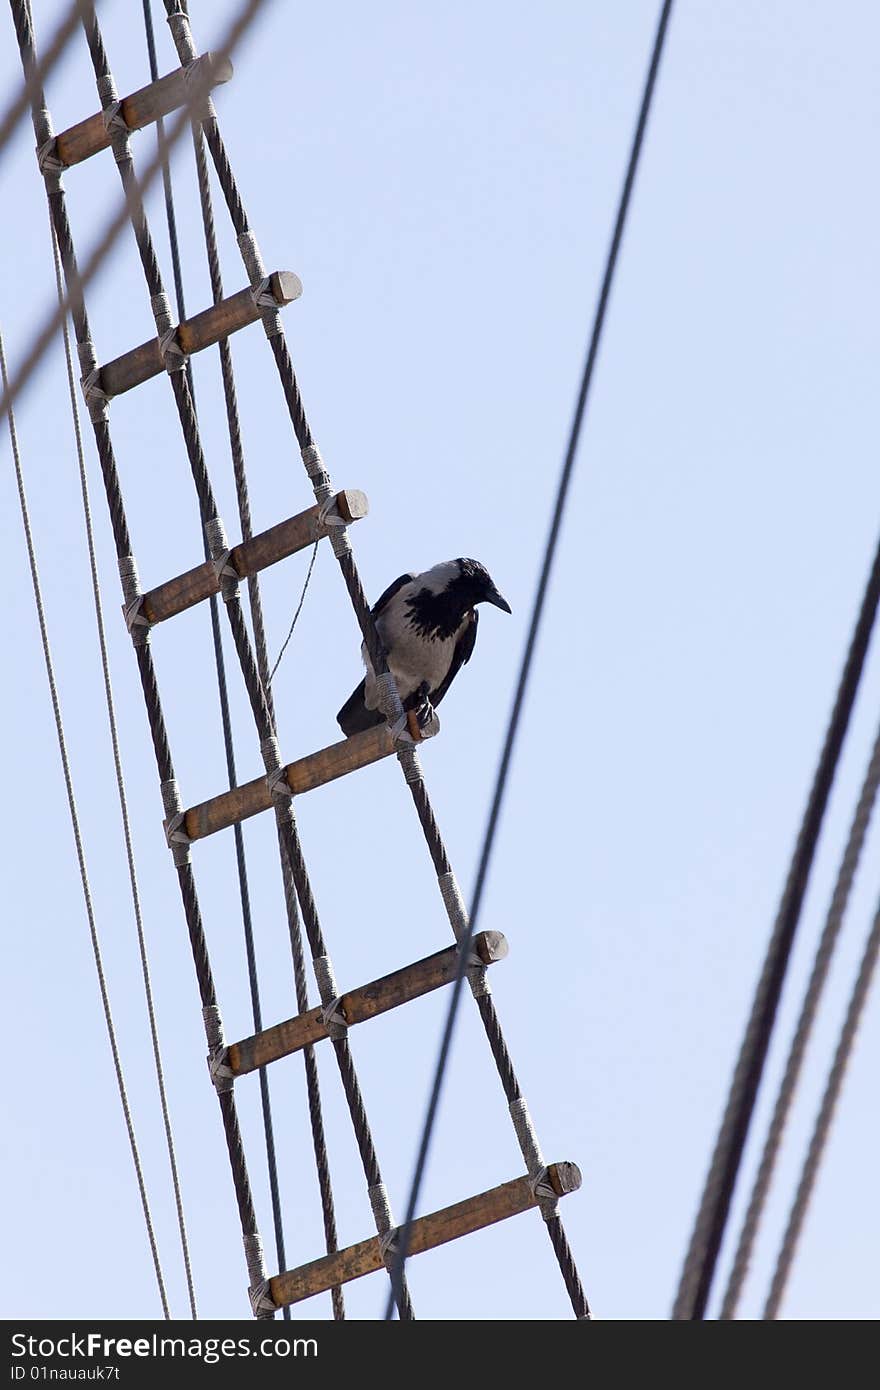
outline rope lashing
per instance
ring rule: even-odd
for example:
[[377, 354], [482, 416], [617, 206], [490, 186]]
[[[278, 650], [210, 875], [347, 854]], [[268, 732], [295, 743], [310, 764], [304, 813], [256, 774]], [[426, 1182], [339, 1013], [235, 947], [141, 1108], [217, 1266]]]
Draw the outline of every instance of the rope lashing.
[[320, 1016], [332, 1040], [343, 1038], [347, 1034], [348, 1024], [341, 1006], [341, 996], [331, 960], [327, 953], [313, 957], [313, 965], [322, 1003]]
[[397, 1254], [398, 1250], [398, 1245], [399, 1227], [394, 1227], [378, 1238], [380, 1252], [383, 1262], [387, 1262]]
[[222, 519], [218, 515], [208, 519], [203, 526], [209, 554], [220, 586], [223, 599], [226, 604], [238, 594], [240, 576], [229, 560], [231, 549]]
[[270, 1286], [267, 1277], [262, 1240], [258, 1232], [251, 1232], [242, 1236], [250, 1285], [248, 1291], [252, 1310], [255, 1318], [274, 1318], [277, 1308], [270, 1294]]
[[129, 128], [121, 112], [121, 105], [114, 77], [108, 70], [96, 78], [97, 91], [102, 104], [102, 117], [104, 126], [110, 137], [114, 158], [118, 164], [130, 157], [131, 149]]
[[185, 829], [185, 813], [177, 780], [173, 778], [161, 782], [160, 789], [166, 815], [165, 826], [166, 843], [172, 851], [173, 862], [178, 866], [189, 864], [191, 859], [191, 840]]
[[81, 372], [80, 382], [89, 416], [93, 423], [107, 420], [109, 413], [109, 397], [102, 387], [100, 371], [93, 343], [89, 337], [77, 341], [77, 350]]
[[380, 1252], [384, 1263], [389, 1264], [398, 1251], [397, 1239], [399, 1234], [399, 1228], [395, 1226], [389, 1197], [385, 1183], [380, 1181], [369, 1188], [368, 1193], [378, 1233]]
[[162, 290], [150, 296], [150, 302], [156, 325], [159, 351], [165, 370], [170, 373], [183, 370], [189, 358], [178, 341], [178, 326], [173, 322], [169, 300], [166, 291]]
[[222, 1020], [219, 1008], [216, 1004], [206, 1005], [202, 1010], [208, 1046], [207, 1062], [212, 1083], [218, 1092], [232, 1090], [234, 1082], [234, 1074], [228, 1062], [228, 1052]]
[[467, 960], [466, 971], [469, 986], [475, 998], [479, 998], [490, 993], [491, 989], [485, 965], [470, 944], [468, 928], [468, 915], [457, 879], [453, 871], [449, 870], [438, 876], [438, 884], [452, 929], [458, 943], [459, 954], [466, 947]]
[[60, 186], [60, 177], [63, 170], [67, 167], [57, 154], [56, 147], [56, 137], [52, 135], [36, 147], [36, 151], [38, 166], [41, 172], [48, 182], [50, 176], [57, 176], [57, 186]]
[[150, 631], [149, 621], [143, 611], [144, 595], [141, 589], [137, 565], [133, 555], [125, 555], [118, 558], [118, 565], [124, 598], [122, 610], [127, 629], [135, 645], [143, 645], [149, 641]]
[[554, 1190], [546, 1181], [547, 1168], [525, 1098], [520, 1096], [509, 1105], [509, 1109], [515, 1133], [526, 1165], [531, 1187], [537, 1199], [544, 1220], [548, 1221], [558, 1213], [558, 1199]]

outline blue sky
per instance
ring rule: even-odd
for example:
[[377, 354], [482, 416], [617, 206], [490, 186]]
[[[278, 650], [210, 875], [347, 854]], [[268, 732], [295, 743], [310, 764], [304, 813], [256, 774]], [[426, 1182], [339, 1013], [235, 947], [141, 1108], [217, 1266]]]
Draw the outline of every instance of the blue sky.
[[[667, 1317], [741, 1031], [877, 535], [878, 200], [870, 169], [879, 110], [874, 68], [880, 21], [873, 5], [679, 3], [675, 7], [481, 925], [505, 931], [512, 950], [492, 974], [501, 1020], [547, 1156], [579, 1162], [585, 1185], [561, 1209], [597, 1317]], [[656, 4], [348, 4], [269, 4], [216, 100], [221, 124], [268, 266], [296, 270], [305, 291], [284, 319], [312, 425], [337, 485], [363, 487], [373, 509], [352, 538], [371, 595], [402, 571], [461, 554], [481, 558], [513, 605], [513, 617], [486, 610], [475, 657], [442, 708], [442, 734], [423, 753], [429, 784], [460, 882], [469, 889], [657, 9]], [[5, 1316], [152, 1317], [160, 1313], [101, 1017], [38, 642], [8, 450], [2, 446], [0, 525], [7, 584], [5, 893], [8, 925], [0, 1001], [10, 1042], [0, 1163], [9, 1204], [0, 1297]], [[61, 351], [57, 349], [18, 408], [21, 442], [107, 971], [174, 1309], [186, 1309], [115, 798]], [[127, 781], [200, 1309], [204, 1317], [246, 1317], [244, 1265], [217, 1107], [206, 1077], [199, 1005], [134, 663], [119, 615], [114, 559], [92, 443], [87, 446]], [[298, 818], [325, 932], [344, 989], [444, 947], [449, 931], [403, 780], [388, 762], [302, 798]], [[878, 1125], [871, 1062], [879, 1041], [877, 1001], [868, 1009], [783, 1313], [788, 1317], [876, 1318]], [[531, 1213], [411, 1262], [416, 1314], [447, 1319], [564, 1319], [569, 1307], [538, 1217]], [[196, 563], [201, 553], [193, 491], [167, 384], [160, 378], [115, 403], [111, 420], [137, 559], [147, 587]], [[466, 999], [421, 1208], [430, 1211], [518, 1175], [522, 1165], [480, 1023]], [[357, 1030], [352, 1044], [393, 1206], [401, 1217], [446, 998], [437, 994]], [[304, 612], [275, 684], [286, 759], [335, 740], [333, 714], [358, 677], [358, 633], [330, 552], [321, 550]], [[185, 803], [222, 790], [224, 766], [207, 612], [201, 607], [154, 634], [155, 660]], [[742, 1311], [759, 1315], [794, 1180], [879, 888], [877, 831], [870, 837]], [[46, 210], [25, 125], [2, 164], [2, 318], [10, 362], [20, 358], [53, 293]], [[268, 526], [311, 500], [262, 333], [254, 327], [233, 341], [256, 527]], [[769, 1075], [777, 1078], [876, 723], [880, 668], [873, 648], [809, 894]], [[196, 873], [228, 1036], [251, 1032], [231, 833], [197, 846]], [[270, 1071], [290, 1265], [322, 1253], [299, 1058]], [[246, 830], [266, 1022], [295, 1013], [273, 829], [263, 816]], [[126, 236], [89, 300], [102, 360], [150, 337], [151, 320], [134, 246]], [[370, 1234], [370, 1211], [331, 1057], [319, 1055], [342, 1242]], [[117, 178], [109, 154], [66, 175], [70, 215], [81, 258], [117, 202]], [[203, 434], [228, 530], [238, 529], [214, 353], [194, 363]], [[139, 7], [108, 0], [98, 8], [121, 93], [149, 80]], [[210, 302], [189, 149], [174, 164], [190, 313]], [[85, 44], [77, 41], [48, 90], [57, 130], [97, 109]], [[308, 557], [277, 565], [263, 584], [271, 648], [285, 635]], [[273, 1262], [256, 1077], [238, 1090], [261, 1226]], [[250, 715], [230, 662], [240, 776], [261, 770]], [[377, 1274], [346, 1291], [350, 1317], [380, 1317], [386, 1288]], [[222, 34], [234, 5], [191, 3], [201, 48]], [[20, 77], [10, 18], [0, 15], [0, 83], [8, 93]], [[220, 216], [227, 292], [245, 283], [224, 217]], [[156, 5], [160, 68], [177, 65]], [[43, 41], [64, 5], [35, 5]], [[150, 214], [170, 283], [161, 203]], [[150, 130], [134, 143], [141, 165], [154, 149]], [[327, 1317], [326, 1296], [298, 1312]]]

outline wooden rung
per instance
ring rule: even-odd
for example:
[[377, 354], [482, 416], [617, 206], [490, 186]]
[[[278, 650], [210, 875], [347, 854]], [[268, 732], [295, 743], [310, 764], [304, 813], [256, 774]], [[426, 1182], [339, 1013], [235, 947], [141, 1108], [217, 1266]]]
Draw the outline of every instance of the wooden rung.
[[[459, 1203], [415, 1220], [411, 1227], [408, 1255], [415, 1255], [519, 1214], [539, 1205], [526, 1175]], [[276, 1306], [281, 1308], [384, 1268], [378, 1237], [373, 1237], [338, 1252], [321, 1257], [296, 1269], [283, 1272], [270, 1279], [269, 1289]], [[568, 1162], [549, 1165], [547, 1176], [557, 1196], [561, 1197], [580, 1189], [582, 1179], [577, 1164]]]
[[[297, 552], [330, 533], [331, 526], [320, 521], [321, 505], [315, 505], [240, 544], [230, 551], [228, 561], [237, 572], [240, 579], [244, 579]], [[142, 606], [144, 615], [150, 624], [160, 623], [221, 591], [221, 584], [213, 564], [209, 560], [145, 593]], [[331, 512], [350, 524], [366, 516], [370, 508], [365, 493], [355, 489], [346, 489], [336, 494]]]
[[[289, 764], [285, 768], [286, 780], [295, 796], [309, 791], [391, 755], [396, 750], [387, 724], [379, 725], [329, 746]], [[198, 840], [242, 821], [270, 808], [272, 801], [264, 775], [248, 783], [241, 785], [187, 810], [183, 827], [191, 840]], [[411, 731], [416, 737], [417, 728], [414, 720], [409, 722]]]
[[[226, 56], [207, 52], [187, 69], [179, 68], [122, 99], [120, 111], [130, 131], [141, 129], [185, 105], [189, 97], [189, 83], [193, 80], [205, 81], [207, 91], [230, 80], [233, 74], [232, 64]], [[110, 134], [104, 123], [103, 114], [99, 112], [69, 128], [56, 137], [54, 153], [67, 167], [77, 164], [111, 145]], [[195, 67], [203, 75], [196, 79], [187, 76]]]
[[[338, 1005], [350, 1027], [411, 1001], [452, 982], [457, 973], [458, 951], [454, 945], [342, 996]], [[229, 1046], [227, 1059], [234, 1076], [244, 1075], [327, 1037], [328, 1029], [322, 1019], [322, 1009], [318, 1007]], [[498, 931], [476, 933], [472, 945], [483, 965], [488, 966], [506, 957], [508, 950], [506, 939]]]
[[[250, 287], [223, 300], [191, 318], [182, 321], [177, 328], [177, 341], [186, 354], [190, 355], [213, 345], [237, 331], [259, 320], [264, 310], [257, 306]], [[160, 374], [165, 369], [157, 338], [155, 337], [104, 365], [100, 368], [100, 387], [108, 397], [117, 396]], [[303, 289], [299, 278], [291, 271], [275, 271], [269, 277], [269, 289], [277, 306], [283, 307], [300, 297]]]

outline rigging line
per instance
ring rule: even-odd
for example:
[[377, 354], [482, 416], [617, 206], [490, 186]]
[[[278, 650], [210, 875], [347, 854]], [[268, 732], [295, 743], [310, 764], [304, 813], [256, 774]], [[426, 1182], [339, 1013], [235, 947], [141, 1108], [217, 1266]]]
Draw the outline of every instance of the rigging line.
[[270, 673], [268, 679], [269, 685], [272, 682], [289, 643], [293, 635], [294, 629], [301, 613], [305, 600], [318, 552], [319, 541], [315, 541], [306, 577], [297, 607], [294, 614], [289, 630]]
[[[673, 1], [663, 0], [606, 262], [565, 457], [558, 484], [556, 498], [519, 673], [479, 861], [467, 930], [460, 944], [459, 960], [437, 1062], [409, 1197], [406, 1216], [393, 1269], [395, 1275], [402, 1270], [432, 1138], [470, 950], [483, 897], [488, 868], [494, 844], [549, 583], [558, 543], [608, 304], [649, 116]], [[385, 1318], [393, 1317], [393, 1306], [389, 1298]]]
[[[65, 315], [71, 310], [73, 299], [79, 299], [103, 265], [127, 223], [130, 215], [127, 197], [123, 196], [122, 200], [93, 248], [83, 269], [76, 269], [75, 296], [68, 287], [63, 306], [51, 307], [34, 336], [17, 372], [13, 374], [0, 395], [0, 416], [5, 415], [30, 380], [56, 335]], [[168, 152], [175, 147], [190, 122], [191, 116], [210, 91], [210, 73], [198, 73], [187, 90], [186, 101], [170, 127], [166, 142]], [[213, 51], [220, 54], [230, 54], [244, 37], [263, 7], [274, 0], [244, 0], [239, 11]], [[161, 169], [166, 152], [156, 152], [136, 186], [141, 200], [145, 197]], [[32, 76], [31, 91], [36, 86]], [[31, 104], [38, 116], [35, 103]]]
[[[253, 1018], [255, 1031], [263, 1029], [244, 839], [241, 824], [234, 826], [234, 838]], [[284, 1234], [269, 1087], [265, 1069], [260, 1070], [261, 1103], [278, 1269], [286, 1268]], [[238, 785], [227, 683], [217, 598], [212, 595], [209, 601], [212, 634], [228, 780], [231, 789]], [[164, 121], [160, 116], [157, 122], [157, 139], [160, 150], [165, 150], [162, 172], [164, 197], [178, 318], [181, 322], [186, 316], [184, 288], [170, 162], [166, 147]], [[150, 0], [143, 0], [144, 23], [150, 73], [153, 81], [158, 80], [158, 66]], [[185, 367], [195, 411], [195, 392], [192, 363], [188, 358]], [[205, 559], [211, 559], [207, 542], [203, 534]], [[282, 1316], [288, 1321], [291, 1315], [288, 1307]]]
[[[62, 328], [71, 410], [74, 431], [97, 628], [109, 726], [135, 922], [157, 1083], [174, 1194], [179, 1235], [184, 1263], [189, 1302], [193, 1320], [197, 1320], [197, 1308], [182, 1194], [163, 1066], [131, 830], [116, 718], [92, 518], [68, 322], [65, 317]], [[51, 213], [49, 219], [57, 292], [61, 303], [64, 295], [61, 261]]]
[[793, 1102], [802, 1066], [861, 857], [880, 782], [880, 735], [878, 731], [856, 807], [820, 941], [793, 1038], [754, 1184], [720, 1313], [721, 1320], [733, 1319], [747, 1275], [752, 1251], [771, 1183], [790, 1109]]
[[858, 615], [777, 914], [753, 1000], [682, 1271], [672, 1315], [677, 1320], [703, 1319], [730, 1211], [733, 1193], [743, 1156], [785, 978], [822, 824], [861, 678], [880, 597], [880, 548], [878, 544]]
[[828, 1078], [781, 1247], [763, 1314], [765, 1320], [775, 1319], [783, 1296], [831, 1127], [861, 1018], [870, 989], [880, 947], [880, 908], [878, 908], [867, 940]]
[[26, 75], [17, 96], [12, 99], [0, 121], [0, 153], [1, 155], [18, 122], [43, 86], [45, 81], [67, 49], [69, 42], [79, 23], [84, 9], [85, 0], [72, 0], [66, 16], [60, 21], [34, 73]]
[[[275, 728], [256, 665], [237, 584], [224, 590], [224, 603], [258, 733], [267, 774], [279, 766]], [[157, 305], [165, 296], [160, 268], [136, 180], [127, 131], [114, 133], [114, 155], [129, 205], [130, 219], [158, 326], [162, 317]], [[326, 956], [323, 936], [301, 848], [292, 805], [283, 792], [272, 794], [282, 855], [288, 855], [313, 952], [317, 956]], [[217, 508], [185, 373], [177, 369], [168, 373], [179, 417], [203, 524], [218, 523]], [[333, 1037], [334, 1048], [368, 1186], [385, 1191], [357, 1077], [353, 1067], [348, 1036]], [[99, 92], [113, 81], [103, 40], [92, 8], [86, 28], [88, 44]], [[266, 1309], [265, 1280], [261, 1272], [259, 1279], [252, 1279], [251, 1292], [256, 1308]], [[377, 1229], [384, 1230], [386, 1199], [373, 1202]], [[401, 1316], [414, 1317], [408, 1291], [401, 1300]], [[328, 959], [324, 999], [327, 1004], [332, 970]], [[222, 1093], [231, 1109], [234, 1104], [231, 1087]], [[235, 1140], [236, 1158], [241, 1150], [240, 1135], [236, 1125]], [[170, 19], [186, 18], [183, 12], [176, 10]], [[250, 1220], [251, 1210], [242, 1212]], [[253, 1205], [248, 1191], [248, 1207]], [[242, 1188], [245, 1176], [242, 1163]]]
[[[8, 426], [34, 597], [65, 785], [94, 960], [120, 1100], [122, 1107], [164, 1318], [170, 1320], [171, 1316], [139, 1150], [134, 1127], [111, 1008], [79, 820], [46, 618], [13, 410], [11, 406], [8, 412]], [[0, 375], [4, 388], [8, 391], [8, 375], [3, 337], [0, 331]]]

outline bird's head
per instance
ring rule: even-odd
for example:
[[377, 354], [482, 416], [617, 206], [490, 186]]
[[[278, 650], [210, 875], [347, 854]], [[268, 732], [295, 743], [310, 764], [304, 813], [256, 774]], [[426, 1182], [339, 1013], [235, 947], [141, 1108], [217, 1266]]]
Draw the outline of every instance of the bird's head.
[[510, 605], [497, 588], [489, 573], [481, 563], [469, 558], [460, 558], [453, 562], [459, 573], [453, 578], [450, 587], [459, 593], [465, 602], [463, 607], [472, 607], [481, 602], [487, 602], [510, 614], [511, 610]]

